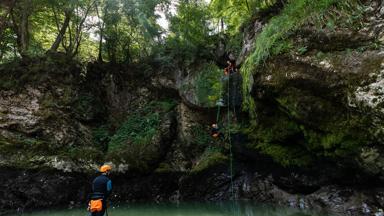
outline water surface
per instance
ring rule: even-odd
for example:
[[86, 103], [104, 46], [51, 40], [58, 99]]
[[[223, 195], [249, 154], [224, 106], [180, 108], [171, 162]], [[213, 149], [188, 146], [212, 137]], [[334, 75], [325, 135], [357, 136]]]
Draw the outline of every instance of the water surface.
[[[192, 203], [170, 204], [132, 204], [116, 205], [115, 207], [111, 207], [108, 211], [108, 216], [184, 216], [331, 216], [329, 215], [323, 214], [291, 208], [278, 207], [269, 205], [261, 205], [250, 202], [228, 202], [224, 203]], [[17, 215], [36, 216], [87, 216], [88, 214], [85, 209], [63, 209], [61, 210], [49, 210], [20, 214]]]

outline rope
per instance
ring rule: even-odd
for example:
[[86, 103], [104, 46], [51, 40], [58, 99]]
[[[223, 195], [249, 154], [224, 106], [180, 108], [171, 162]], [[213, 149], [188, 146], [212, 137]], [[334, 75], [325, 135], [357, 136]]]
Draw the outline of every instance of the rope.
[[216, 124], [218, 124], [219, 119], [220, 115], [220, 111], [221, 107], [222, 106], [218, 105], [218, 109], [216, 117]]
[[[228, 79], [227, 98], [227, 124], [228, 122], [227, 129], [227, 137], [229, 145], [230, 163], [230, 191], [232, 200], [235, 200], [234, 188], [233, 175], [233, 159], [232, 146], [230, 130], [230, 75], [228, 75]], [[218, 109], [216, 117], [216, 123], [218, 123], [220, 115], [220, 111], [221, 107], [219, 103], [218, 108]], [[234, 107], [234, 112], [236, 115], [235, 105]], [[232, 206], [232, 209], [234, 209], [234, 206]], [[233, 203], [232, 203], [233, 205], [235, 204]]]
[[230, 156], [230, 182], [231, 186], [230, 192], [231, 190], [231, 196], [233, 200], [234, 198], [234, 192], [233, 175], [233, 161], [232, 146], [230, 134], [230, 75], [228, 75], [228, 86], [227, 99], [228, 103], [227, 106], [227, 119], [228, 123], [227, 130], [227, 134], [229, 146]]

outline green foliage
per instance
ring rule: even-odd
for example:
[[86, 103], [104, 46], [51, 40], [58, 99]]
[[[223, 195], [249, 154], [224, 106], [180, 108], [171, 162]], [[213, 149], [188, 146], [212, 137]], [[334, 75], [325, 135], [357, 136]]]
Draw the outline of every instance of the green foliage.
[[172, 99], [168, 100], [157, 101], [150, 103], [150, 106], [153, 107], [148, 109], [154, 109], [158, 111], [159, 112], [168, 112], [175, 108], [175, 106], [178, 104], [173, 100]]
[[150, 103], [134, 112], [128, 116], [126, 121], [122, 124], [113, 136], [108, 144], [108, 149], [107, 160], [111, 160], [117, 163], [129, 164], [130, 170], [134, 170], [140, 172], [145, 172], [152, 169], [154, 165], [160, 158], [161, 153], [160, 140], [154, 138], [161, 136], [160, 131], [160, 126], [163, 116], [172, 109], [174, 108], [175, 103], [171, 101], [156, 101]]
[[210, 135], [207, 130], [206, 131], [202, 125], [195, 125], [191, 127], [191, 133], [192, 137], [191, 137], [196, 144], [200, 146], [208, 146], [213, 140], [211, 136]]
[[349, 4], [344, 1], [326, 0], [320, 0], [315, 2], [308, 0], [304, 0], [302, 1], [289, 1], [279, 15], [272, 17], [255, 42], [255, 47], [253, 52], [246, 60], [241, 70], [243, 77], [244, 107], [250, 111], [253, 117], [254, 115], [255, 104], [250, 94], [250, 92], [253, 85], [253, 74], [257, 71], [257, 67], [261, 65], [269, 56], [279, 53], [273, 50], [283, 50], [279, 47], [289, 36], [292, 33], [301, 26], [311, 21], [324, 17], [332, 6], [336, 5], [336, 9], [340, 9], [337, 11], [342, 11], [344, 6]]
[[204, 64], [198, 74], [195, 84], [196, 91], [198, 102], [203, 105], [214, 106], [219, 99], [220, 99], [222, 90], [222, 85], [221, 78], [223, 73], [221, 69], [217, 67], [214, 63], [207, 63], [209, 64]]
[[227, 52], [232, 54], [235, 56], [239, 56], [242, 49], [243, 43], [243, 37], [244, 35], [240, 32], [237, 33], [232, 35], [228, 38], [225, 40], [227, 40], [226, 49]]
[[[157, 23], [158, 16], [156, 10], [161, 8], [166, 12], [169, 0], [149, 0], [145, 1], [137, 0], [71, 0], [67, 1], [61, 0], [23, 0], [16, 2], [15, 6], [2, 10], [0, 17], [0, 23], [6, 27], [0, 29], [0, 62], [15, 58], [21, 55], [37, 56], [45, 54], [47, 50], [64, 52], [71, 57], [77, 57], [83, 61], [91, 61], [98, 58], [99, 50], [103, 58], [115, 62], [128, 62], [135, 61], [149, 55], [154, 47], [158, 45], [163, 30]], [[10, 10], [15, 21], [10, 21]], [[58, 44], [58, 48], [52, 48], [54, 44]], [[19, 27], [25, 23], [25, 28]], [[99, 44], [101, 35], [103, 41]], [[56, 39], [60, 43], [55, 43]]]
[[106, 146], [110, 140], [111, 136], [110, 138], [109, 130], [108, 126], [104, 125], [97, 128], [93, 129], [92, 133], [93, 137], [93, 143], [94, 141], [95, 146], [102, 150], [104, 150]]
[[171, 58], [187, 66], [195, 62], [199, 59], [212, 58], [211, 50], [215, 47], [216, 37], [212, 36], [212, 31], [209, 21], [211, 17], [210, 12], [206, 4], [203, 0], [199, 0], [191, 2], [182, 1], [177, 8], [177, 14], [170, 18], [170, 25], [169, 34], [166, 40], [165, 46]]
[[127, 118], [127, 119], [120, 127], [112, 137], [108, 145], [108, 152], [118, 151], [125, 148], [131, 144], [136, 146], [143, 145], [143, 146], [148, 145], [151, 141], [153, 137], [158, 131], [161, 120], [161, 115], [169, 111], [174, 108], [175, 104], [173, 101], [156, 101], [151, 103], [131, 114]]
[[15, 43], [14, 39], [16, 36], [12, 31], [12, 30], [8, 28], [1, 32], [0, 33], [0, 64], [3, 63], [7, 63], [18, 57], [17, 52], [15, 47]]
[[308, 50], [306, 46], [302, 46], [304, 47], [299, 47], [297, 50], [297, 52], [301, 55], [305, 54]]
[[210, 4], [211, 9], [217, 18], [222, 19], [227, 26], [228, 30], [230, 34], [235, 34], [239, 31], [240, 27], [246, 23], [251, 20], [252, 16], [257, 12], [264, 10], [275, 4], [277, 0], [217, 0], [212, 0]]
[[325, 13], [314, 16], [312, 20], [318, 29], [326, 28], [329, 30], [336, 30], [336, 28], [347, 28], [355, 30], [360, 30], [363, 26], [363, 16], [366, 9], [365, 5], [361, 4], [361, 2], [357, 0], [353, 0], [349, 1], [338, 1], [333, 8], [332, 8]]
[[136, 145], [145, 145], [149, 143], [154, 135], [157, 133], [157, 128], [160, 122], [160, 118], [159, 113], [147, 113], [143, 115], [138, 113], [130, 115], [127, 120], [122, 125], [111, 139], [108, 146], [108, 151], [116, 151], [122, 148], [126, 147], [127, 144], [131, 142]]
[[103, 18], [105, 26], [103, 30], [104, 36], [106, 40], [105, 49], [109, 60], [113, 62], [136, 62], [143, 58], [151, 55], [154, 51], [159, 41], [157, 41], [161, 36], [163, 30], [156, 22], [158, 16], [155, 9], [161, 7], [166, 8], [169, 3], [168, 0], [149, 0], [145, 1], [137, 0], [112, 0], [110, 1], [105, 1], [103, 8]]

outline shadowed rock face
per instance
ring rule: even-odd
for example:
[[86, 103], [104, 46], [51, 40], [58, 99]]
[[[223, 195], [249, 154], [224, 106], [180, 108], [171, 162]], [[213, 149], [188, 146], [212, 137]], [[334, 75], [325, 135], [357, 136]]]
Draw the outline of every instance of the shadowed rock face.
[[[384, 178], [383, 139], [384, 96], [383, 12], [383, 5], [372, 5], [365, 28], [356, 32], [346, 29], [319, 32], [309, 27], [305, 27], [292, 36], [294, 41], [307, 49], [304, 53], [292, 52], [270, 58], [255, 74], [252, 95], [256, 102], [257, 124], [247, 128], [248, 134], [233, 138], [235, 162], [232, 183], [230, 177], [228, 144], [215, 141], [203, 135], [209, 133], [208, 125], [216, 121], [217, 113], [222, 123], [230, 119], [225, 108], [219, 112], [212, 106], [204, 106], [198, 103], [194, 89], [187, 91], [181, 87], [194, 82], [194, 69], [176, 69], [171, 72], [152, 76], [138, 75], [137, 68], [113, 67], [101, 64], [90, 64], [84, 77], [80, 66], [72, 62], [57, 62], [52, 65], [46, 60], [0, 69], [1, 80], [20, 83], [18, 89], [0, 88], [0, 184], [0, 209], [31, 209], [39, 207], [82, 205], [90, 188], [96, 167], [106, 159], [114, 161], [115, 172], [112, 176], [115, 187], [114, 201], [136, 201], [225, 200], [232, 197], [274, 203], [301, 208], [312, 208], [340, 215], [357, 215], [372, 214], [384, 207], [384, 191], [381, 186]], [[159, 124], [150, 142], [138, 152], [134, 143], [129, 139], [120, 154], [104, 155], [108, 146], [95, 141], [94, 130], [101, 125], [110, 124], [110, 133], [115, 132], [132, 112], [143, 110], [148, 102], [171, 98], [177, 102], [170, 110], [159, 115]], [[246, 58], [263, 26], [263, 22], [256, 21], [245, 31], [244, 48], [238, 59], [239, 65]], [[241, 76], [229, 85], [238, 92], [230, 92], [230, 99], [239, 99]], [[18, 81], [7, 78], [10, 73], [22, 74], [27, 71], [31, 72], [29, 76]], [[276, 161], [285, 164], [302, 162], [303, 167], [277, 165]], [[231, 111], [241, 103], [241, 99], [232, 101]], [[244, 112], [236, 117], [245, 122], [249, 120]], [[141, 162], [133, 164], [132, 158]], [[277, 154], [286, 151], [293, 154]], [[377, 47], [369, 46], [377, 43]]]

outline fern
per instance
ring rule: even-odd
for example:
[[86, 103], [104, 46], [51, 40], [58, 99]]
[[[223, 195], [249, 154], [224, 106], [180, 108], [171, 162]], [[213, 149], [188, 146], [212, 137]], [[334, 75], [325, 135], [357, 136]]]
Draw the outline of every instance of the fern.
[[309, 21], [321, 18], [327, 13], [332, 6], [335, 6], [341, 10], [351, 10], [351, 2], [331, 0], [319, 0], [315, 1], [307, 0], [290, 0], [279, 15], [272, 18], [257, 38], [255, 42], [255, 47], [253, 52], [246, 60], [241, 69], [241, 71], [243, 78], [243, 88], [244, 102], [243, 107], [250, 112], [251, 116], [255, 118], [255, 103], [250, 94], [253, 84], [253, 74], [257, 71], [257, 67], [261, 65], [273, 52], [274, 48], [278, 46], [288, 38], [290, 34]]

